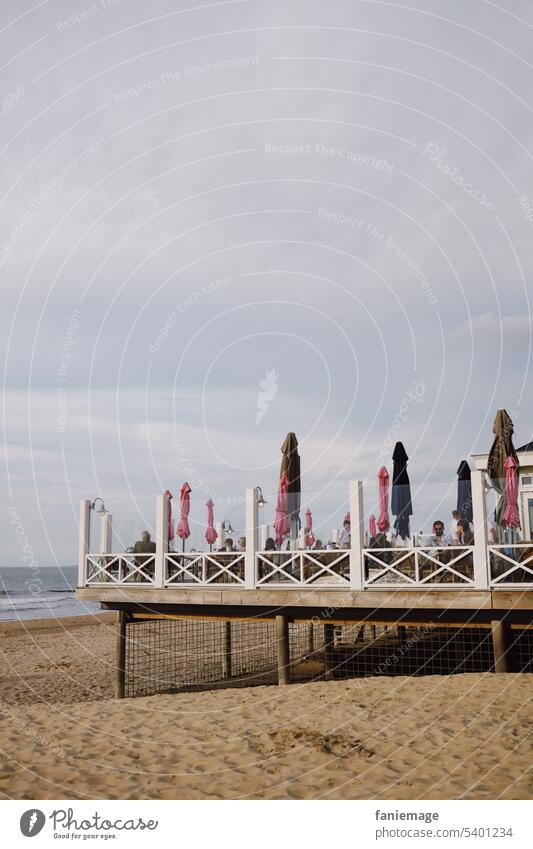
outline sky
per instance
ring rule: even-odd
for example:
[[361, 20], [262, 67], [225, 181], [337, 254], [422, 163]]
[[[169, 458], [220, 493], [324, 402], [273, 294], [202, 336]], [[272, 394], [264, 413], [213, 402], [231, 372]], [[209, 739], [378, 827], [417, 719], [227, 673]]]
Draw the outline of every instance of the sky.
[[317, 532], [326, 539], [345, 514], [350, 479], [364, 481], [365, 516], [375, 510], [377, 469], [388, 466], [397, 439], [406, 445], [413, 492], [413, 530], [429, 529], [434, 518], [449, 519], [456, 495], [455, 473], [461, 459], [490, 448], [495, 411], [504, 406], [514, 420], [516, 446], [532, 439], [531, 294], [533, 223], [533, 9], [527, 0], [399, 2], [379, 0], [193, 2], [5, 0], [0, 7], [0, 316], [3, 371], [2, 565], [21, 565], [28, 552], [40, 566], [76, 563], [79, 500], [101, 496], [113, 516], [116, 547], [131, 545], [144, 527], [154, 528], [156, 495], [169, 488], [177, 501], [184, 479], [192, 485], [191, 545], [202, 545], [207, 498], [215, 500], [215, 519], [242, 530], [244, 489], [261, 485], [268, 502], [261, 521], [272, 521], [283, 438], [293, 430], [301, 443], [303, 507], [311, 507]]

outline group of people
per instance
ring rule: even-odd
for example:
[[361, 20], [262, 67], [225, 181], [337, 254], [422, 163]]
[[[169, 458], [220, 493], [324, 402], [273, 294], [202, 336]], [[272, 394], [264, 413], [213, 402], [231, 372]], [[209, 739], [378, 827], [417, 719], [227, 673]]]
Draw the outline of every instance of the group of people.
[[225, 539], [223, 545], [217, 550], [221, 553], [226, 552], [238, 552], [242, 553], [246, 551], [246, 538], [242, 535], [238, 540], [235, 546], [233, 539], [228, 537], [229, 538]]
[[[432, 528], [432, 534], [428, 544], [440, 547], [447, 546], [474, 545], [474, 535], [469, 522], [460, 512], [455, 510], [452, 514], [452, 521], [450, 531], [446, 533], [444, 522], [440, 520], [434, 520]], [[155, 553], [156, 547], [148, 531], [143, 531], [141, 538], [133, 545], [133, 553], [138, 554]], [[235, 544], [233, 539], [229, 537], [225, 539], [223, 545], [217, 550], [221, 553], [230, 552], [246, 552], [246, 538], [242, 535]], [[350, 520], [346, 519], [340, 532], [337, 544], [340, 549], [348, 549], [351, 545], [351, 525]], [[385, 533], [379, 532], [369, 540], [369, 546], [373, 548], [385, 548], [390, 546]], [[265, 540], [264, 551], [274, 551], [278, 550], [275, 540], [271, 536]], [[324, 544], [321, 539], [316, 539], [311, 550], [324, 550]]]
[[437, 520], [433, 523], [432, 532], [433, 530], [432, 541], [435, 545], [444, 546], [474, 545], [474, 534], [470, 527], [470, 524], [463, 514], [456, 510], [452, 512], [452, 524], [450, 533], [445, 533], [445, 528], [444, 524], [441, 520]]
[[[130, 551], [135, 554], [147, 554], [156, 552], [156, 544], [151, 539], [151, 534], [146, 530], [141, 533], [141, 539], [136, 542]], [[242, 535], [235, 546], [233, 538], [225, 538], [223, 545], [217, 550], [220, 552], [246, 552], [246, 538]]]
[[[432, 533], [429, 538], [425, 542], [425, 544], [437, 547], [458, 546], [470, 546], [474, 544], [474, 535], [469, 522], [461, 512], [454, 510], [452, 513], [452, 519], [450, 531], [446, 533], [444, 522], [439, 519], [434, 521], [432, 527]], [[394, 544], [389, 541], [385, 533], [379, 532], [375, 536], [370, 538], [369, 547], [374, 548], [386, 548], [390, 547]]]

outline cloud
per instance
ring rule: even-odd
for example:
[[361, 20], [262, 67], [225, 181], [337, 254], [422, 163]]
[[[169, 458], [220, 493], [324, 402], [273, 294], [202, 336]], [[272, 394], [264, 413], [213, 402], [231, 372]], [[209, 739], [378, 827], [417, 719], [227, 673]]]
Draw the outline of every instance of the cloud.
[[491, 312], [483, 312], [474, 317], [471, 321], [463, 323], [450, 333], [452, 337], [461, 341], [472, 340], [477, 351], [488, 346], [495, 350], [501, 350], [506, 353], [511, 352], [528, 352], [531, 346], [533, 331], [533, 318], [532, 314], [509, 315], [499, 316]]

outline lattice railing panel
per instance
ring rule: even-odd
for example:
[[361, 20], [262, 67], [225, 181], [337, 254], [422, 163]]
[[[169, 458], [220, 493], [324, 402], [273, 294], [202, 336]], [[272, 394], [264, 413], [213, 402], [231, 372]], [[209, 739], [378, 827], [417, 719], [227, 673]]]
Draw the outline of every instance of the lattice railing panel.
[[531, 589], [533, 585], [533, 543], [511, 545], [489, 545], [488, 550], [491, 587], [503, 587], [508, 588], [516, 586], [522, 589]]
[[321, 550], [319, 551], [267, 551], [259, 552], [256, 557], [256, 583], [257, 587], [277, 585], [306, 587], [310, 585], [329, 586], [349, 585], [349, 550]]
[[121, 553], [119, 554], [90, 554], [86, 556], [86, 585], [106, 584], [129, 585], [154, 585], [155, 554], [145, 554]]
[[455, 586], [474, 586], [473, 546], [447, 546], [439, 547], [431, 546], [422, 548], [397, 548], [363, 549], [365, 574], [364, 579], [364, 586], [396, 587], [405, 586], [427, 588], [444, 584]]
[[170, 586], [175, 585], [188, 584], [192, 586], [208, 586], [224, 584], [244, 585], [244, 572], [245, 554], [240, 552], [212, 552], [188, 553], [170, 553], [165, 556], [165, 585]]

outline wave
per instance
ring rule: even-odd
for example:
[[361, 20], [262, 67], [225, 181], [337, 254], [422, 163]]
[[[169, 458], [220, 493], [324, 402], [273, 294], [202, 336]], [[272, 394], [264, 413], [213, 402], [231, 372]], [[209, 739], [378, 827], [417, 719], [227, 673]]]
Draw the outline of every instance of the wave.
[[28, 597], [24, 596], [12, 596], [6, 599], [0, 599], [0, 611], [5, 610], [24, 610], [46, 608], [54, 608], [59, 606], [62, 602], [68, 600], [55, 597], [43, 596], [45, 597], [33, 596]]

